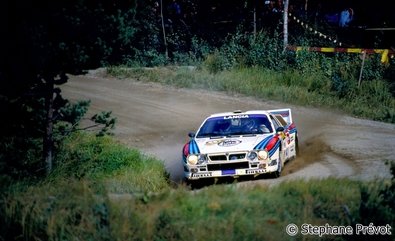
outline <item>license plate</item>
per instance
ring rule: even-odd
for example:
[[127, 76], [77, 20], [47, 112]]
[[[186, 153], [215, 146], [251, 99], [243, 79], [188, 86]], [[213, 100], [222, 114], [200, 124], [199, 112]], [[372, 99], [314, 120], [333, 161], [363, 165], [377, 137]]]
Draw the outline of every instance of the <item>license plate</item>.
[[235, 175], [236, 174], [235, 170], [222, 170], [222, 175]]

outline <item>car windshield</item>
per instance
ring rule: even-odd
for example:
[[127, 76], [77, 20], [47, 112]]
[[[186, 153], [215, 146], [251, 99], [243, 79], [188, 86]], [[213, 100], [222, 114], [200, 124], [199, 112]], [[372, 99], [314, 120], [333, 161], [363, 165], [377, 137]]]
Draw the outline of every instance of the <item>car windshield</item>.
[[251, 115], [241, 114], [243, 115], [235, 115], [216, 117], [209, 118], [205, 122], [201, 127], [196, 136], [197, 138], [208, 137], [217, 137], [239, 135], [251, 135], [271, 133], [273, 132], [270, 122], [267, 116], [263, 114], [259, 114]]

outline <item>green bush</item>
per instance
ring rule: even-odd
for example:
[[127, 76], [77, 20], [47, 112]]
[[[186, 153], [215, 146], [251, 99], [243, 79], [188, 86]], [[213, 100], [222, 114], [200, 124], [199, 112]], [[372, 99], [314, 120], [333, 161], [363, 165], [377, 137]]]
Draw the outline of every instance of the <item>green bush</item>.
[[288, 69], [287, 59], [288, 57], [287, 53], [283, 51], [282, 42], [276, 38], [272, 38], [265, 32], [258, 32], [255, 36], [250, 33], [244, 33], [240, 30], [234, 34], [230, 35], [225, 39], [224, 44], [206, 57], [205, 65], [211, 73], [215, 73], [221, 70], [228, 70], [232, 68], [241, 68], [254, 66], [258, 66], [269, 69], [278, 70], [283, 70]]
[[14, 240], [18, 237], [27, 240], [111, 240], [110, 219], [110, 206], [108, 196], [130, 196], [143, 201], [148, 194], [155, 192], [166, 191], [169, 187], [169, 177], [162, 162], [153, 158], [145, 156], [138, 151], [127, 148], [108, 136], [98, 137], [94, 135], [85, 133], [75, 133], [64, 139], [57, 155], [57, 166], [50, 176], [38, 183], [19, 182], [13, 183], [2, 175], [1, 180], [8, 181], [8, 186], [1, 189], [0, 214], [0, 240]]
[[[165, 170], [164, 165], [161, 161], [145, 156], [137, 150], [130, 149], [119, 143], [115, 142], [113, 138], [108, 136], [98, 137], [83, 133], [75, 133], [64, 141], [57, 156], [57, 167], [47, 179], [53, 181], [65, 178], [71, 178], [93, 180], [104, 181], [109, 191], [122, 192], [147, 192], [160, 190], [167, 187], [168, 175]], [[126, 186], [120, 187], [114, 184], [114, 182], [119, 182]]]
[[210, 73], [214, 74], [224, 70], [224, 65], [223, 60], [220, 55], [218, 51], [217, 51], [212, 54], [207, 55], [207, 56], [203, 64]]

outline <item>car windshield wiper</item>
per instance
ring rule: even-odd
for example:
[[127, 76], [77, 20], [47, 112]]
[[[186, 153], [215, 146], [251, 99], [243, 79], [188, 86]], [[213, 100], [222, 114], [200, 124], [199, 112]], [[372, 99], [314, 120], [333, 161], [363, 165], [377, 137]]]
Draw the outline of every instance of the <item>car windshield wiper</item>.
[[249, 137], [256, 136], [256, 134], [248, 133], [234, 133], [236, 134], [232, 134], [225, 136], [228, 137]]
[[210, 136], [210, 139], [220, 139], [226, 137], [221, 135], [219, 136]]
[[252, 137], [257, 135], [255, 134], [244, 134], [241, 136], [246, 137]]
[[199, 134], [195, 136], [198, 138], [208, 138], [213, 136], [216, 134], [210, 133], [202, 133], [204, 134]]

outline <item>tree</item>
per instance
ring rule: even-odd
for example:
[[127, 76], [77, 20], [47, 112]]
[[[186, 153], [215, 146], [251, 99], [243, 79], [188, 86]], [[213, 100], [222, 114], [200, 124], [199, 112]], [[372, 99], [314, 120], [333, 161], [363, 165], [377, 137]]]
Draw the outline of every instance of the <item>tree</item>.
[[[284, 5], [283, 20], [283, 24], [284, 44], [284, 51], [286, 50], [288, 43], [288, 12], [289, 0], [284, 0]], [[307, 4], [307, 0], [306, 0], [306, 4]]]
[[[67, 73], [74, 74], [82, 73], [83, 69], [98, 65], [99, 61], [103, 55], [98, 58], [91, 58], [97, 54], [100, 46], [92, 47], [89, 41], [91, 31], [87, 31], [89, 24], [81, 23], [81, 10], [87, 6], [88, 1], [79, 1], [80, 5], [71, 1], [22, 0], [15, 2], [6, 2], [1, 11], [1, 29], [5, 30], [0, 42], [0, 111], [2, 118], [0, 128], [2, 135], [0, 139], [0, 172], [10, 172], [20, 176], [43, 173], [49, 173], [52, 169], [56, 135], [60, 132], [53, 133], [60, 123], [70, 123], [69, 131], [75, 127], [72, 123], [85, 114], [86, 109], [82, 108], [79, 114], [72, 119], [66, 113], [66, 109], [81, 105], [81, 103], [71, 104], [62, 97], [59, 86], [67, 82]], [[106, 118], [98, 120], [105, 126], [105, 130], [114, 126], [116, 120], [106, 114]], [[35, 163], [36, 157], [41, 151], [44, 161], [43, 163]]]

